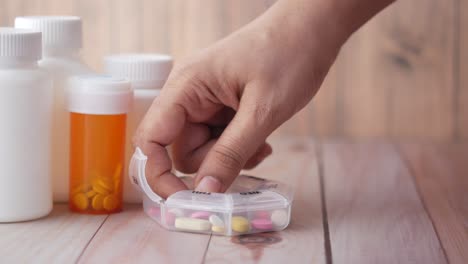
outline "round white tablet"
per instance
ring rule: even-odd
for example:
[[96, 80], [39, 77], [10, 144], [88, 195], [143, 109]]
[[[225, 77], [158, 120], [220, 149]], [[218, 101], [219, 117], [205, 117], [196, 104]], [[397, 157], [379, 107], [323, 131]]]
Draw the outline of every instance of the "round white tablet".
[[289, 219], [287, 212], [284, 210], [276, 210], [272, 213], [271, 218], [271, 220], [275, 226], [281, 227], [286, 225], [288, 222], [288, 217]]
[[224, 223], [222, 219], [218, 216], [214, 214], [209, 217], [209, 220], [213, 226], [224, 227]]

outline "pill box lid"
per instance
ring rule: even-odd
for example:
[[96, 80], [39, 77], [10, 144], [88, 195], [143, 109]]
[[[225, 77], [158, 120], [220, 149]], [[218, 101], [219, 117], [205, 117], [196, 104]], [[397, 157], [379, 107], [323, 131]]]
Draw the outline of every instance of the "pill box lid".
[[282, 183], [246, 175], [239, 175], [233, 183], [226, 193], [210, 193], [193, 191], [187, 190], [178, 192], [172, 195], [164, 202], [166, 207], [177, 208], [181, 208], [205, 211], [232, 212], [238, 212], [258, 210], [264, 210], [282, 208], [289, 206], [292, 201], [293, 192], [290, 187]]
[[131, 160], [129, 168], [129, 174], [130, 180], [135, 187], [144, 195], [152, 201], [158, 204], [163, 204], [169, 208], [180, 208], [204, 211], [231, 212], [236, 212], [284, 208], [288, 207], [292, 203], [293, 195], [293, 191], [291, 187], [283, 183], [247, 175], [239, 175], [228, 190], [224, 193], [215, 193], [201, 192], [190, 190], [185, 190], [174, 193], [165, 200], [152, 191], [146, 179], [145, 172], [147, 157], [143, 153], [141, 149], [137, 148]]

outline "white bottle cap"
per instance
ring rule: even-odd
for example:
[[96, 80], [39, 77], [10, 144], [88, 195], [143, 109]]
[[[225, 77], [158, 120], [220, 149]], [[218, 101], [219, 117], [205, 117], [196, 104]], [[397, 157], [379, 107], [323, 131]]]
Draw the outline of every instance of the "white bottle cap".
[[82, 46], [82, 23], [80, 18], [75, 16], [27, 16], [23, 17], [17, 17], [15, 20], [15, 28], [34, 29], [43, 32], [43, 45], [44, 49], [54, 48], [65, 49], [80, 49]]
[[125, 78], [131, 81], [132, 85], [135, 89], [161, 89], [166, 81], [172, 68], [173, 61], [171, 56], [162, 54], [119, 54], [117, 55], [112, 55], [105, 58], [105, 73], [113, 76]]
[[0, 60], [4, 61], [7, 60], [15, 61], [19, 60], [30, 61], [35, 61], [40, 60], [42, 55], [41, 34], [40, 32], [36, 31], [21, 29], [10, 28], [4, 27], [0, 27]]
[[133, 90], [131, 89], [130, 82], [122, 78], [113, 77], [105, 75], [92, 75], [73, 76], [69, 81], [67, 92], [67, 105], [70, 112], [86, 114], [107, 115], [112, 115], [123, 114], [129, 112], [132, 106], [133, 98]]

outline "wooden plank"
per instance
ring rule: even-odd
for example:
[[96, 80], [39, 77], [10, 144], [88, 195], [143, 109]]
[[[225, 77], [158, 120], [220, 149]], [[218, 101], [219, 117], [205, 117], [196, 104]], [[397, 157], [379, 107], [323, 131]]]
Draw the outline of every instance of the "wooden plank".
[[292, 215], [292, 221], [289, 227], [283, 231], [264, 234], [257, 234], [231, 238], [227, 237], [213, 236], [206, 254], [206, 263], [319, 263], [325, 263], [324, 236], [322, 221], [319, 177], [314, 144], [309, 141], [291, 140], [274, 142], [274, 154], [259, 167], [250, 173], [254, 175], [271, 178], [291, 184], [296, 187], [296, 192]]
[[455, 123], [454, 117], [455, 91], [453, 73], [455, 27], [453, 18], [455, 13], [454, 3], [458, 0], [449, 0], [443, 1], [431, 0], [420, 4], [410, 0], [408, 1], [398, 1], [391, 12], [382, 18], [381, 31], [386, 32], [387, 38], [381, 36], [383, 51], [380, 57], [382, 68], [377, 69], [379, 81], [376, 85], [382, 85], [391, 92], [391, 103], [390, 132], [392, 136], [399, 138], [416, 138], [446, 141], [453, 139]]
[[101, 0], [97, 1], [93, 0], [76, 0], [76, 14], [82, 18], [83, 22], [83, 47], [82, 52], [84, 60], [92, 68], [97, 71], [102, 70], [102, 57], [110, 53], [110, 45], [111, 37], [110, 39], [111, 30], [119, 30], [111, 26], [110, 10], [111, 0]]
[[329, 144], [323, 145], [323, 168], [325, 183], [325, 192], [332, 257], [334, 263], [447, 263], [443, 251], [429, 217], [425, 210], [416, 190], [408, 170], [393, 146], [386, 144]]
[[449, 261], [453, 264], [461, 263], [468, 263], [468, 166], [467, 162], [468, 152], [468, 145], [449, 145], [427, 146], [405, 144], [399, 148], [405, 158], [414, 176], [421, 195], [423, 199], [434, 224]]
[[78, 263], [199, 263], [201, 262], [210, 237], [210, 235], [203, 235], [168, 231], [145, 215], [141, 206], [133, 205], [127, 207], [122, 213], [110, 215], [106, 222], [96, 235], [80, 259]]
[[0, 263], [71, 263], [78, 259], [79, 256], [105, 219], [107, 215], [96, 216], [73, 214], [68, 211], [67, 205], [63, 204], [56, 204], [53, 211], [48, 217], [33, 221], [18, 223], [4, 224], [0, 224]]
[[208, 46], [226, 35], [224, 30], [225, 20], [223, 16], [223, 9], [224, 1], [210, 0], [198, 0], [190, 1], [176, 0], [170, 2], [170, 13], [168, 23], [170, 27], [170, 40], [172, 51], [176, 59], [184, 57], [194, 53]]
[[143, 8], [142, 12], [143, 22], [141, 33], [142, 34], [143, 48], [143, 52], [160, 53], [171, 53], [171, 48], [170, 35], [173, 33], [170, 31], [169, 18], [169, 7], [171, 2], [164, 0], [143, 0]]
[[342, 133], [342, 126], [338, 123], [343, 120], [342, 114], [339, 110], [339, 105], [341, 102], [341, 96], [337, 87], [337, 76], [338, 74], [336, 65], [333, 65], [325, 79], [320, 89], [306, 109], [309, 109], [309, 114], [303, 122], [311, 125], [310, 131], [307, 131], [304, 135], [310, 136], [312, 132], [314, 137], [323, 138], [340, 136]]
[[135, 53], [143, 51], [143, 25], [144, 23], [142, 14], [144, 8], [142, 0], [134, 0], [130, 1], [126, 0], [113, 0], [111, 6], [111, 27], [110, 38], [112, 39], [111, 50], [114, 53]]
[[454, 32], [453, 28], [454, 0], [440, 2], [435, 0], [423, 3], [405, 0], [397, 2], [365, 26], [351, 41], [350, 46], [344, 52], [340, 75], [342, 79], [344, 99], [344, 119], [345, 133], [355, 137], [375, 137], [390, 136], [398, 138], [418, 138], [438, 140], [450, 140], [454, 132], [454, 110], [453, 54]]
[[74, 10], [75, 4], [73, 0], [41, 0], [39, 1], [40, 13], [42, 15], [72, 15], [74, 14]]
[[372, 40], [377, 31], [374, 20], [366, 25], [353, 35], [343, 47], [341, 52], [337, 59], [336, 65], [338, 73], [337, 80], [339, 95], [337, 95], [340, 100], [339, 113], [342, 117], [341, 122], [341, 128], [344, 134], [351, 138], [385, 137], [388, 133], [388, 90], [380, 85], [375, 85], [376, 79], [373, 77], [378, 63], [374, 59], [377, 55], [379, 46], [374, 45]]
[[464, 141], [468, 141], [468, 77], [466, 73], [468, 72], [468, 49], [467, 51], [468, 43], [468, 1], [458, 1], [459, 4], [458, 13], [456, 13], [456, 17], [458, 24], [456, 25], [458, 30], [459, 38], [458, 46], [456, 46], [457, 50], [455, 51], [456, 57], [458, 59], [455, 70], [456, 70], [455, 74], [458, 82], [457, 91], [458, 91], [456, 104], [457, 104], [456, 110], [457, 120], [457, 136]]

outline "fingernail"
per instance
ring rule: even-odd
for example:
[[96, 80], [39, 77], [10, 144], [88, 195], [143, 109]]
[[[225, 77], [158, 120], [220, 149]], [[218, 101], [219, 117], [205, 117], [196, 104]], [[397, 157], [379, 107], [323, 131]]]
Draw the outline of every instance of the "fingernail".
[[197, 191], [204, 192], [220, 192], [221, 186], [221, 184], [219, 180], [214, 177], [210, 176], [205, 176], [200, 182], [196, 188], [195, 190]]

